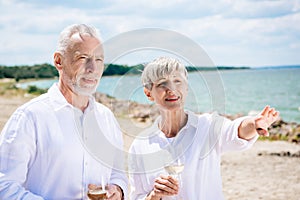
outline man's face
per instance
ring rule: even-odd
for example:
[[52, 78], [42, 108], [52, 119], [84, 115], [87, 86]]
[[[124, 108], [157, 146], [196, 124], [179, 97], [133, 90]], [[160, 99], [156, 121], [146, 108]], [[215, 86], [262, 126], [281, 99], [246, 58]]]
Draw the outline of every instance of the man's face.
[[146, 90], [145, 92], [149, 99], [153, 101], [162, 109], [172, 110], [177, 109], [182, 109], [184, 106], [184, 102], [187, 95], [188, 87], [187, 80], [185, 76], [181, 73], [177, 71], [174, 71], [173, 73], [158, 80], [154, 83], [151, 90]]
[[61, 77], [63, 82], [75, 93], [79, 95], [87, 96], [93, 94], [96, 90], [103, 72], [104, 68], [104, 57], [102, 45], [99, 40], [93, 37], [86, 35], [78, 36], [80, 35], [74, 35], [71, 39], [73, 43], [67, 50], [63, 57], [63, 65]]

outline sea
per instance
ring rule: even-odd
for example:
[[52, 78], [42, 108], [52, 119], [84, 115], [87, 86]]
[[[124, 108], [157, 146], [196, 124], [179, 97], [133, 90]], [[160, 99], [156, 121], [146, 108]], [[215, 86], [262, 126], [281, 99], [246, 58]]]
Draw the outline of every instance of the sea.
[[[267, 104], [279, 111], [281, 117], [284, 121], [300, 123], [300, 67], [284, 68], [256, 68], [237, 70], [201, 71], [193, 72], [189, 73], [188, 79], [189, 85], [189, 94], [186, 101], [186, 109], [199, 113], [216, 111], [222, 114], [230, 115], [234, 115], [238, 114], [243, 115], [254, 114], [260, 112]], [[106, 76], [102, 77], [97, 91], [107, 94], [118, 99], [134, 101], [141, 103], [148, 104], [152, 103], [146, 97], [143, 92], [143, 88], [140, 79], [140, 75], [125, 74], [121, 76]], [[42, 80], [24, 83], [18, 86], [24, 88], [30, 85], [34, 85], [41, 88], [49, 88], [53, 83], [57, 82], [57, 78], [52, 80]]]

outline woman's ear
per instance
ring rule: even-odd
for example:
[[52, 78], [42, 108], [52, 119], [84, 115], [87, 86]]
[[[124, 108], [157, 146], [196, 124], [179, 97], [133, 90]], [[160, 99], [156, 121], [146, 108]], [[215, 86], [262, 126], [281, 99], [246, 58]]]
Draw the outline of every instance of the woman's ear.
[[63, 66], [62, 68], [62, 57], [61, 53], [57, 52], [55, 52], [54, 55], [54, 64], [56, 68], [58, 71], [62, 70]]
[[144, 92], [146, 96], [147, 96], [150, 101], [154, 101], [154, 99], [151, 95], [151, 91], [145, 87], [144, 88]]

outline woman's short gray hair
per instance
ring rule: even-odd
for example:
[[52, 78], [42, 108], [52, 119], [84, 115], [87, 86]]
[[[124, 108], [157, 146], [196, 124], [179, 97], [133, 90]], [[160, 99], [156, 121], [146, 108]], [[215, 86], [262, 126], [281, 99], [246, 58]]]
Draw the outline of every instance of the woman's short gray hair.
[[171, 74], [172, 72], [177, 71], [184, 74], [184, 75], [187, 79], [188, 74], [186, 69], [184, 65], [179, 61], [176, 59], [168, 57], [160, 57], [147, 64], [144, 69], [141, 76], [143, 86], [150, 90], [152, 89], [153, 83], [166, 76]]
[[95, 27], [89, 25], [83, 24], [74, 24], [67, 27], [61, 32], [59, 37], [57, 51], [63, 54], [67, 51], [66, 50], [71, 46], [70, 41], [71, 37], [75, 34], [84, 35], [88, 35], [90, 36], [98, 39], [101, 40], [99, 32]]

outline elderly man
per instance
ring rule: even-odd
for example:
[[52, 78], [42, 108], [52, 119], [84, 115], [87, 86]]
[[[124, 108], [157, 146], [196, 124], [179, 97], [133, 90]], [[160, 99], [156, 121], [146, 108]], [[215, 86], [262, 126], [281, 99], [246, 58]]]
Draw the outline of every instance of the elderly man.
[[[107, 190], [107, 199], [123, 199], [127, 192], [127, 178], [122, 168], [123, 163], [122, 150], [123, 143], [121, 132], [115, 118], [110, 110], [103, 105], [96, 102], [92, 95], [96, 90], [104, 69], [104, 57], [102, 45], [98, 32], [95, 28], [82, 24], [76, 24], [65, 28], [61, 33], [57, 50], [54, 54], [54, 64], [59, 73], [59, 81], [50, 88], [47, 93], [34, 99], [17, 109], [10, 118], [1, 133], [0, 148], [0, 199], [21, 199], [36, 200], [47, 199], [62, 200], [87, 199], [87, 192], [89, 187], [95, 187], [105, 182]], [[96, 154], [99, 152], [106, 152], [105, 156]]]

